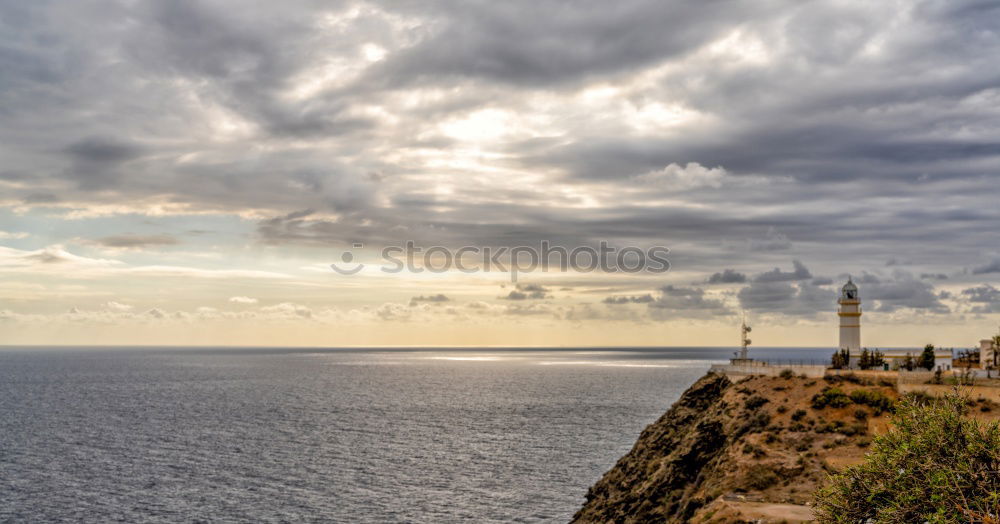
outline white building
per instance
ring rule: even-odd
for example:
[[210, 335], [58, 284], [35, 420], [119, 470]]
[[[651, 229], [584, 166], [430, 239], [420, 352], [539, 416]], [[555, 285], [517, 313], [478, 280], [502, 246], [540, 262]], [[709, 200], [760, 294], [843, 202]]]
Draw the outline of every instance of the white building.
[[[839, 350], [846, 349], [849, 353], [849, 366], [853, 368], [858, 365], [863, 348], [861, 344], [860, 327], [860, 320], [862, 312], [859, 290], [849, 277], [848, 281], [842, 288], [838, 302], [839, 306], [838, 315], [840, 319], [839, 344]], [[923, 350], [895, 349], [879, 350], [882, 355], [884, 362], [882, 369], [887, 370], [898, 370], [908, 357], [914, 361], [920, 356]], [[935, 356], [934, 368], [941, 368], [944, 372], [952, 369], [953, 350], [948, 349], [936, 348], [934, 352]]]
[[[923, 349], [879, 349], [885, 362], [884, 369], [889, 370], [897, 370], [901, 368], [908, 356], [915, 366], [918, 360], [923, 353]], [[934, 363], [932, 370], [940, 368], [943, 371], [952, 371], [954, 355], [952, 349], [938, 348], [934, 348]], [[924, 368], [914, 367], [914, 371], [925, 371]]]
[[848, 281], [843, 287], [838, 302], [840, 306], [838, 313], [840, 320], [840, 336], [839, 349], [847, 349], [852, 359], [860, 355], [861, 350], [860, 325], [860, 318], [862, 314], [858, 289], [849, 277]]

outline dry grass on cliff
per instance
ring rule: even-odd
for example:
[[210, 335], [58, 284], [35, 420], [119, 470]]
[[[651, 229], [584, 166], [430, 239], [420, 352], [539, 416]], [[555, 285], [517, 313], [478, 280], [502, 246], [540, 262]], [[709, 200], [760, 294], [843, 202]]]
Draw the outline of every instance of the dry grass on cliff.
[[[574, 519], [578, 522], [726, 522], [760, 519], [764, 522], [781, 522], [771, 518], [775, 512], [788, 514], [782, 519], [792, 522], [805, 520], [814, 492], [826, 482], [830, 474], [862, 461], [874, 435], [884, 433], [899, 395], [891, 382], [852, 376], [812, 379], [788, 375], [781, 377], [749, 377], [734, 383], [721, 375], [708, 375], [693, 385], [663, 417], [645, 429], [633, 448], [588, 493], [587, 502]], [[975, 408], [979, 414], [990, 415], [1000, 413], [988, 402]]]

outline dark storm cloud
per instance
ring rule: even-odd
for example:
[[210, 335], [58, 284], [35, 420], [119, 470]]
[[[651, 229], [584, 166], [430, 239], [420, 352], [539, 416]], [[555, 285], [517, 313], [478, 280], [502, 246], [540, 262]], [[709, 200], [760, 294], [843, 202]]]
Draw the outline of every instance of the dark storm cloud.
[[986, 284], [984, 285], [966, 289], [962, 291], [962, 295], [966, 296], [970, 302], [991, 303], [1000, 302], [1000, 291], [991, 285]]
[[706, 317], [731, 314], [732, 312], [722, 300], [708, 297], [702, 288], [668, 285], [660, 288], [660, 295], [653, 301], [648, 304], [652, 316], [661, 319]]
[[[860, 275], [855, 277], [851, 277], [854, 282], [858, 284], [879, 284], [882, 282], [882, 278], [874, 274], [865, 271]], [[842, 275], [843, 277], [848, 275]]]
[[1000, 259], [996, 259], [986, 264], [973, 268], [972, 273], [973, 274], [977, 275], [993, 273], [1000, 273]]
[[118, 180], [121, 174], [119, 168], [128, 161], [138, 158], [142, 153], [143, 149], [130, 141], [106, 137], [87, 137], [71, 144], [64, 149], [64, 153], [71, 158], [71, 175], [80, 187], [87, 189], [96, 189], [105, 188], [109, 184]]
[[710, 276], [708, 280], [708, 284], [731, 283], [745, 283], [747, 278], [745, 274], [736, 271], [732, 269], [725, 269], [724, 271], [715, 273]]
[[766, 313], [778, 313], [793, 316], [814, 317], [819, 314], [830, 311], [835, 307], [836, 292], [814, 285], [809, 282], [771, 281], [755, 279], [750, 284], [739, 291], [737, 297], [742, 308], [752, 311]]
[[416, 296], [411, 298], [409, 304], [410, 306], [414, 306], [423, 303], [439, 304], [441, 303], [448, 302], [452, 299], [443, 294], [434, 294], [436, 295], [431, 295], [423, 296], [425, 295]]
[[644, 304], [653, 303], [655, 300], [651, 294], [643, 294], [645, 295], [625, 296], [626, 295], [618, 296], [609, 296], [602, 300], [602, 303], [610, 305], [637, 304]]
[[403, 86], [426, 82], [441, 83], [443, 79], [467, 78], [532, 87], [575, 82], [601, 75], [612, 75], [683, 55], [713, 39], [735, 22], [761, 15], [782, 2], [768, 2], [752, 6], [732, 1], [706, 2], [651, 2], [643, 0], [623, 0], [611, 4], [598, 0], [587, 0], [577, 3], [513, 1], [507, 2], [473, 1], [446, 2], [433, 9], [440, 18], [443, 29], [388, 60], [373, 72], [376, 81], [394, 86]]
[[[308, 13], [309, 2], [300, 2], [286, 10], [267, 7], [237, 12], [221, 2], [177, 1], [147, 4], [139, 8], [138, 15], [146, 21], [146, 31], [130, 40], [129, 51], [137, 60], [162, 67], [185, 76], [209, 81], [225, 95], [221, 100], [230, 107], [260, 123], [272, 134], [298, 136], [319, 135], [328, 136], [361, 130], [371, 125], [370, 120], [346, 115], [350, 102], [346, 100], [320, 100], [305, 104], [286, 102], [277, 92], [307, 66], [311, 49], [307, 46], [316, 29]], [[339, 46], [325, 47], [324, 52], [335, 52], [356, 44], [342, 41]], [[335, 9], [344, 3], [332, 2], [324, 7]]]
[[755, 282], [780, 282], [806, 280], [812, 278], [812, 274], [800, 260], [793, 260], [793, 270], [789, 272], [785, 272], [778, 268], [775, 268], [768, 272], [762, 273], [753, 278]]
[[[811, 317], [817, 314], [832, 310], [835, 306], [837, 291], [825, 288], [831, 281], [825, 278], [817, 278], [807, 282], [810, 277], [793, 278], [794, 274], [806, 275], [810, 272], [801, 262], [795, 263], [796, 271], [792, 273], [784, 273], [773, 271], [757, 275], [748, 286], [741, 289], [738, 294], [740, 305], [747, 309], [762, 312]], [[859, 292], [864, 303], [873, 305], [872, 310], [883, 313], [905, 310], [939, 314], [948, 313], [949, 309], [940, 299], [948, 297], [937, 292], [931, 284], [916, 278], [909, 272], [897, 270], [891, 276], [879, 278], [867, 272], [852, 280], [859, 285]]]
[[939, 295], [935, 293], [933, 286], [926, 282], [914, 278], [910, 275], [905, 275], [890, 281], [868, 286], [862, 296], [875, 300], [877, 305], [875, 310], [881, 312], [892, 312], [902, 308], [906, 308], [937, 313], [949, 313], [949, 308], [941, 302]]
[[82, 162], [104, 164], [117, 164], [139, 156], [141, 148], [127, 142], [113, 139], [97, 137], [89, 137], [67, 146], [66, 151], [76, 159]]
[[518, 284], [514, 290], [510, 291], [507, 295], [499, 297], [501, 299], [517, 301], [524, 300], [537, 300], [551, 298], [549, 291], [546, 287], [534, 284]]
[[966, 289], [961, 292], [963, 298], [972, 304], [971, 312], [980, 314], [1000, 313], [1000, 289], [988, 284]]

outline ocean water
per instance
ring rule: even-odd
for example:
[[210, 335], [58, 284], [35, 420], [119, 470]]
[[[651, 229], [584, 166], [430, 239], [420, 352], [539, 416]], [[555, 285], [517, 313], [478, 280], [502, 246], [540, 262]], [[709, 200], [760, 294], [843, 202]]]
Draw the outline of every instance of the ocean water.
[[[0, 522], [84, 521], [89, 522], [567, 522], [583, 502], [586, 489], [628, 451], [642, 428], [656, 419], [714, 362], [723, 362], [733, 350], [709, 348], [509, 350], [192, 349], [186, 348], [7, 348], [0, 348]], [[768, 349], [754, 354], [774, 358], [827, 358], [827, 350]]]

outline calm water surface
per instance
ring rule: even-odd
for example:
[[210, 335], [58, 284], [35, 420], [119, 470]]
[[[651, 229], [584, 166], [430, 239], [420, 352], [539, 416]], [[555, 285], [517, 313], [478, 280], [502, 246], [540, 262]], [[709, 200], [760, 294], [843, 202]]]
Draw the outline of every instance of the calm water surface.
[[[587, 350], [416, 350], [0, 348], [0, 521], [255, 522], [566, 522], [583, 502], [587, 488], [628, 451], [642, 428], [657, 418], [711, 363], [724, 361], [732, 350], [696, 348]], [[779, 358], [827, 358], [826, 351], [774, 349], [756, 353]]]

